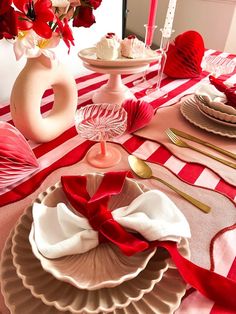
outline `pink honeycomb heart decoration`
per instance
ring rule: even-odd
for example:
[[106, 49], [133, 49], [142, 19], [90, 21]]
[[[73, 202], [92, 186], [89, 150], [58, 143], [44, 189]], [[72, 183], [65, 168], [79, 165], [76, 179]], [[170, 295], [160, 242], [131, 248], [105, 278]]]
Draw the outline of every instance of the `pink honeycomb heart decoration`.
[[152, 106], [148, 103], [144, 101], [137, 100], [131, 99], [129, 99], [124, 101], [122, 105], [125, 110], [126, 110], [127, 114], [127, 127], [126, 131], [130, 133], [134, 132], [143, 127], [147, 125], [151, 120], [154, 114], [154, 110]]
[[6, 122], [0, 121], [0, 191], [9, 186], [21, 180], [25, 177], [36, 171], [39, 167], [38, 162], [31, 148], [28, 143], [23, 136], [15, 127], [10, 124]]

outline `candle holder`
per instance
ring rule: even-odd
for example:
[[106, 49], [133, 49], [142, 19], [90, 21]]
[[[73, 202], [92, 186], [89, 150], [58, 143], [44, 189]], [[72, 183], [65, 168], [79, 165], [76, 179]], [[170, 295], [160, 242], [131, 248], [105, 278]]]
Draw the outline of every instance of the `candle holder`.
[[[157, 25], [153, 25], [151, 26], [147, 24], [144, 25], [145, 29], [145, 47], [143, 53], [143, 58], [145, 58], [146, 52], [147, 49], [151, 49], [152, 41], [153, 43], [153, 38], [155, 31], [157, 27]], [[142, 73], [142, 77], [141, 78], [134, 81], [133, 84], [135, 86], [145, 81], [146, 81], [147, 70], [146, 70]]]
[[[165, 66], [167, 58], [167, 52], [168, 50], [171, 37], [170, 36], [166, 37], [166, 31], [165, 33], [164, 29], [160, 29], [161, 33], [162, 33], [161, 42], [159, 50], [158, 50], [161, 56], [159, 64], [159, 66], [157, 74], [157, 82], [150, 87], [146, 90], [146, 95], [148, 95], [153, 92], [158, 92], [159, 96], [159, 98], [162, 97], [166, 97], [168, 96], [168, 92], [162, 89], [161, 88], [161, 83]], [[171, 34], [175, 32], [172, 29]]]

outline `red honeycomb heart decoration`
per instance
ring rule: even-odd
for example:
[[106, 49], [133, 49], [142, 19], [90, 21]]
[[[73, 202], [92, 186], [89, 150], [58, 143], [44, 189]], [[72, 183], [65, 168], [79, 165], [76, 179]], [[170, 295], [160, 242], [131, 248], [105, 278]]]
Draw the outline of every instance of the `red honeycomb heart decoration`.
[[148, 103], [144, 101], [131, 99], [129, 99], [124, 101], [122, 105], [125, 110], [126, 110], [127, 114], [127, 127], [126, 131], [130, 133], [134, 132], [148, 124], [151, 120], [154, 114], [154, 110], [152, 106]]
[[175, 40], [171, 43], [167, 52], [167, 59], [164, 71], [164, 73], [170, 77], [175, 78], [194, 78], [199, 76], [202, 71], [201, 64], [205, 49], [204, 44], [203, 38], [198, 32], [190, 30], [181, 34], [175, 38]]

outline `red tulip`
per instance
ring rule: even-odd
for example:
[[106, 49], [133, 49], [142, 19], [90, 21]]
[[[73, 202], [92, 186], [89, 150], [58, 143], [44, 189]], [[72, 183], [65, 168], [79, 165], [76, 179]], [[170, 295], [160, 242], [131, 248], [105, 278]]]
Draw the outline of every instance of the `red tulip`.
[[2, 0], [2, 2], [0, 4], [0, 39], [4, 38], [9, 39], [11, 39], [17, 36], [18, 31], [17, 30], [16, 16], [15, 11], [11, 6], [11, 1], [9, 0]]
[[73, 22], [73, 26], [76, 27], [81, 27], [81, 26], [89, 28], [88, 27], [95, 23], [95, 17], [94, 17], [92, 8], [87, 6], [79, 6], [81, 7], [77, 7], [76, 11], [78, 14], [74, 17]]
[[12, 0], [1, 0], [0, 5], [0, 15], [2, 15], [8, 11], [12, 3]]
[[57, 19], [57, 21], [58, 29], [55, 31], [59, 32], [63, 39], [66, 45], [69, 49], [68, 54], [70, 51], [70, 45], [72, 44], [74, 47], [74, 40], [71, 29], [69, 26], [67, 18], [63, 20], [64, 24], [62, 22], [58, 17]]
[[89, 5], [90, 4], [93, 9], [97, 9], [101, 4], [102, 0], [89, 0], [87, 1]]
[[49, 39], [52, 34], [52, 30], [48, 24], [48, 22], [52, 22], [55, 16], [52, 9], [52, 5], [50, 0], [39, 0], [35, 1], [31, 0], [13, 0], [14, 4], [19, 11], [16, 12], [18, 17], [18, 26], [20, 30], [27, 30], [32, 29], [40, 36], [44, 38]]

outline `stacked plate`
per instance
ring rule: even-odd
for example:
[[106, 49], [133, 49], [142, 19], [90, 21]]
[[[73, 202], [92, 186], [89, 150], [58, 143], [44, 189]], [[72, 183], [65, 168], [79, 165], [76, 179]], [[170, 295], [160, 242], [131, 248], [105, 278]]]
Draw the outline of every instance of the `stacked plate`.
[[[106, 313], [122, 314], [167, 313], [173, 313], [178, 307], [185, 292], [185, 284], [182, 280], [176, 268], [165, 251], [160, 249], [142, 252], [131, 257], [124, 256], [116, 247], [111, 244], [104, 243], [84, 254], [69, 256], [50, 260], [40, 254], [34, 241], [34, 230], [32, 224], [32, 205], [25, 210], [7, 241], [1, 257], [1, 287], [5, 302], [11, 313], [16, 314], [30, 314], [41, 313], [46, 314], [67, 313], [81, 313], [85, 314]], [[112, 210], [116, 208], [129, 205], [131, 201], [147, 189], [127, 177], [122, 193], [111, 198], [109, 206]], [[64, 202], [70, 207], [59, 182], [39, 195], [35, 201], [50, 206], [54, 206], [59, 202]], [[103, 174], [87, 174], [88, 193], [92, 195], [96, 190], [102, 180]], [[189, 257], [189, 249], [187, 240], [183, 239], [178, 246], [183, 256]]]
[[197, 103], [198, 108], [201, 112], [203, 114], [208, 118], [216, 122], [227, 126], [236, 127], [236, 108], [219, 101], [210, 101], [207, 96], [195, 95], [196, 105]]

